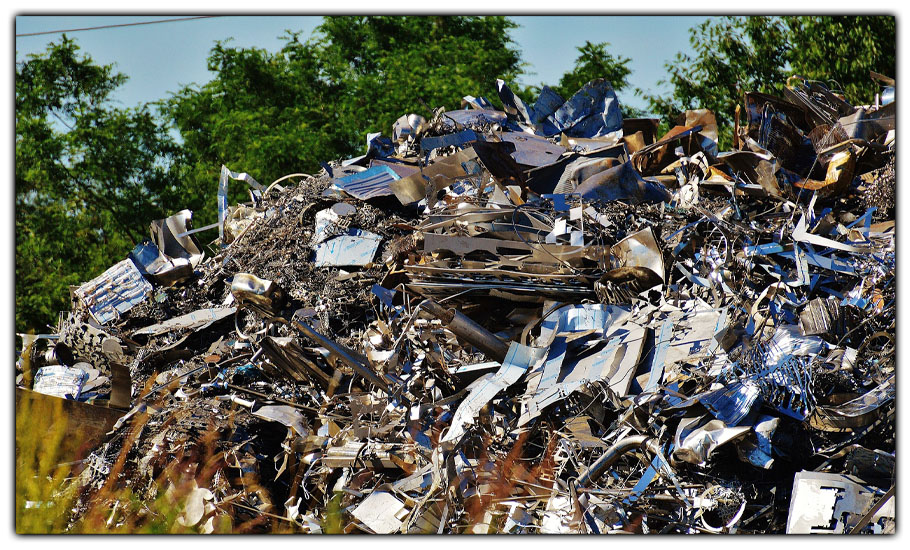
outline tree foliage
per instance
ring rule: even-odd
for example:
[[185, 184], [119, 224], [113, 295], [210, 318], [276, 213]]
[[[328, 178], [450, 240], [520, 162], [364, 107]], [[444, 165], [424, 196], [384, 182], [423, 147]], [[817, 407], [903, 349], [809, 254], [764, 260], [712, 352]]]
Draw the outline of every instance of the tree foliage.
[[339, 119], [351, 125], [347, 130], [357, 147], [362, 148], [365, 132], [389, 133], [395, 120], [403, 114], [411, 112], [429, 116], [433, 108], [444, 106], [448, 109], [459, 108], [464, 95], [497, 97], [495, 83], [498, 77], [510, 82], [519, 76], [522, 67], [520, 55], [508, 32], [518, 26], [503, 16], [450, 16], [347, 16], [327, 17], [318, 29], [315, 41], [324, 64], [325, 78], [343, 90], [344, 95], [336, 102]]
[[722, 149], [731, 146], [732, 122], [736, 104], [741, 103], [745, 92], [754, 91], [779, 95], [789, 76], [797, 74], [810, 79], [822, 80], [833, 89], [841, 89], [852, 104], [870, 103], [878, 86], [869, 79], [870, 69], [893, 77], [895, 68], [896, 35], [894, 18], [889, 16], [796, 16], [774, 17], [758, 16], [728, 17], [708, 20], [690, 29], [690, 43], [694, 51], [692, 55], [678, 53], [672, 62], [664, 64], [669, 77], [661, 83], [669, 83], [673, 90], [667, 95], [646, 95], [652, 112], [664, 115], [671, 127], [678, 114], [687, 109], [708, 108], [714, 112], [719, 124]]
[[[609, 82], [618, 95], [624, 117], [634, 117], [641, 116], [642, 112], [623, 103], [623, 94], [619, 93], [625, 90], [631, 90], [628, 77], [632, 72], [628, 65], [633, 60], [620, 56], [614, 56], [608, 49], [610, 45], [608, 42], [594, 43], [586, 40], [582, 46], [575, 47], [579, 54], [570, 70], [563, 74], [558, 83], [550, 86], [555, 91], [564, 99], [568, 99], [578, 91], [585, 83], [598, 78], [603, 78]], [[541, 86], [529, 86], [515, 90], [525, 101], [533, 104], [540, 92]]]
[[558, 84], [551, 87], [564, 98], [569, 98], [585, 84], [593, 79], [602, 78], [608, 81], [616, 92], [629, 88], [628, 76], [633, 72], [628, 68], [629, 58], [615, 56], [608, 52], [609, 43], [605, 42], [594, 44], [587, 40], [584, 45], [577, 47], [579, 54], [572, 69], [561, 77]]
[[[389, 135], [395, 119], [412, 111], [429, 117], [435, 107], [459, 108], [464, 94], [495, 96], [495, 77], [514, 78], [520, 70], [520, 53], [512, 47], [508, 32], [515, 25], [503, 17], [379, 17], [326, 17], [311, 39], [301, 42], [299, 34], [289, 33], [281, 50], [273, 53], [257, 48], [234, 48], [220, 42], [212, 49], [207, 63], [215, 78], [201, 87], [187, 86], [167, 101], [166, 109], [184, 142], [181, 154], [181, 178], [189, 189], [206, 190], [208, 197], [216, 184], [221, 163], [236, 171], [247, 171], [265, 185], [289, 173], [318, 171], [320, 162], [364, 152], [366, 133], [379, 132]], [[204, 202], [199, 195], [188, 196], [186, 203], [199, 210], [200, 223], [214, 220], [213, 201]]]
[[826, 82], [830, 88], [842, 91], [848, 101], [854, 104], [869, 104], [880, 87], [868, 77], [871, 70], [894, 78], [896, 67], [896, 18], [891, 16], [802, 16], [784, 18], [789, 29], [791, 45], [790, 62], [795, 72], [807, 78]]
[[331, 107], [339, 93], [338, 89], [320, 77], [320, 63], [313, 45], [301, 42], [297, 34], [288, 34], [281, 50], [273, 53], [257, 48], [234, 48], [218, 42], [208, 56], [208, 68], [216, 76], [203, 86], [186, 86], [161, 105], [182, 139], [177, 173], [185, 193], [180, 203], [193, 210], [198, 225], [215, 222], [217, 214], [214, 196], [222, 163], [235, 171], [246, 171], [265, 184], [289, 173], [318, 170], [318, 160], [329, 159], [351, 148], [336, 124], [336, 116]]
[[719, 126], [721, 149], [728, 148], [732, 140], [732, 123], [736, 103], [742, 101], [742, 94], [747, 91], [778, 94], [786, 79], [787, 51], [786, 30], [782, 22], [774, 17], [727, 17], [706, 21], [690, 29], [690, 42], [694, 54], [678, 53], [672, 62], [665, 64], [668, 76], [662, 83], [670, 83], [673, 92], [666, 96], [645, 95], [653, 112], [663, 116], [670, 127], [674, 126], [677, 115], [688, 109], [707, 108], [714, 112]]
[[16, 153], [15, 157], [16, 213], [16, 329], [43, 328], [67, 305], [67, 285], [80, 283], [100, 273], [110, 265], [112, 258], [123, 257], [142, 235], [149, 220], [162, 214], [175, 203], [174, 185], [168, 176], [168, 165], [175, 148], [172, 140], [147, 107], [119, 108], [112, 105], [111, 93], [126, 80], [110, 66], [97, 66], [88, 55], [80, 55], [78, 46], [66, 37], [52, 45], [45, 54], [31, 56], [16, 65]]

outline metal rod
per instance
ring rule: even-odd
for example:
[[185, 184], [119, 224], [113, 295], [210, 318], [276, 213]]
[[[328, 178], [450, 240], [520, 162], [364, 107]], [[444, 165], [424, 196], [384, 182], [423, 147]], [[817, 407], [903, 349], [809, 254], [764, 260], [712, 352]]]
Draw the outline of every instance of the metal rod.
[[226, 388], [248, 394], [263, 399], [278, 402], [291, 407], [309, 411], [319, 413], [319, 409], [303, 405], [279, 398], [271, 397], [266, 394], [243, 387], [232, 384], [226, 384]]
[[381, 389], [388, 395], [392, 395], [392, 391], [386, 382], [379, 377], [369, 366], [368, 362], [363, 357], [342, 345], [320, 334], [307, 324], [299, 321], [289, 321], [288, 323], [309, 338], [328, 350], [334, 355], [340, 359], [367, 380]]
[[178, 238], [182, 238], [192, 234], [211, 229], [216, 228], [220, 225], [218, 222], [202, 227], [186, 231], [175, 236]]
[[894, 495], [896, 491], [896, 486], [892, 486], [885, 494], [859, 521], [851, 530], [849, 534], [853, 535], [858, 533], [869, 524], [873, 517]]

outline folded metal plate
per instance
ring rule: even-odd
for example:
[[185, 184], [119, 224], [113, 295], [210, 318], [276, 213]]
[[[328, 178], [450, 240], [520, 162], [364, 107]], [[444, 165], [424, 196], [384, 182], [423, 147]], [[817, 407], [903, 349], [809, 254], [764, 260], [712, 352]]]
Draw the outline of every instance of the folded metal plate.
[[229, 307], [225, 308], [209, 308], [197, 310], [191, 313], [172, 318], [160, 323], [142, 328], [134, 332], [131, 336], [148, 335], [152, 336], [171, 331], [189, 329], [197, 329], [222, 319], [236, 312], [237, 307]]
[[378, 490], [374, 491], [355, 508], [351, 511], [352, 515], [376, 534], [389, 534], [397, 532], [402, 526], [402, 519], [409, 511], [401, 501], [389, 492]]
[[562, 145], [556, 144], [544, 138], [520, 132], [504, 132], [498, 136], [502, 141], [511, 143], [515, 145], [515, 150], [511, 155], [516, 162], [522, 165], [534, 167], [544, 166], [557, 161], [566, 150]]
[[420, 201], [427, 197], [428, 183], [431, 187], [431, 195], [455, 182], [457, 178], [462, 178], [468, 175], [462, 163], [478, 158], [472, 147], [451, 155], [437, 159], [431, 164], [421, 168], [421, 171], [410, 176], [391, 182], [389, 186], [400, 202], [405, 205]]
[[751, 426], [729, 427], [723, 422], [706, 415], [701, 417], [687, 418], [680, 420], [674, 440], [673, 458], [695, 465], [704, 464], [707, 459], [717, 447], [746, 436], [751, 430]]
[[640, 267], [649, 269], [657, 275], [663, 281], [665, 281], [663, 256], [653, 234], [652, 228], [648, 227], [627, 237], [611, 247], [610, 251], [616, 262], [616, 267]]
[[652, 181], [644, 180], [630, 161], [594, 175], [580, 183], [574, 192], [586, 199], [604, 201], [610, 201], [617, 200], [634, 205], [642, 203], [658, 203], [666, 201], [670, 198], [670, 194], [662, 184]]
[[[862, 517], [864, 513], [877, 499], [879, 491], [866, 485], [858, 478], [848, 475], [801, 471], [794, 476], [793, 486], [786, 529], [786, 534], [807, 534], [818, 533], [841, 534], [848, 532]], [[894, 499], [888, 505], [883, 507], [872, 521], [882, 517], [895, 518]]]
[[339, 178], [334, 179], [334, 185], [355, 198], [362, 200], [366, 200], [377, 197], [393, 195], [395, 193], [389, 185], [393, 182], [402, 178], [390, 166], [373, 166], [367, 170]]
[[627, 394], [641, 356], [645, 338], [645, 329], [633, 323], [629, 323], [615, 330], [614, 335], [608, 338], [603, 349], [582, 359], [564, 360], [566, 352], [563, 339], [559, 338], [555, 341], [546, 362], [535, 393], [525, 404], [518, 425], [523, 426], [539, 415], [544, 408], [566, 398], [578, 389], [591, 382], [603, 381], [607, 383], [611, 390], [621, 396]]
[[90, 376], [87, 372], [80, 369], [59, 365], [39, 368], [35, 375], [33, 391], [47, 395], [78, 400], [84, 385]]
[[336, 237], [318, 245], [314, 250], [315, 254], [314, 267], [339, 266], [363, 266], [372, 262], [382, 240], [381, 236], [364, 230], [352, 229], [349, 234]]
[[116, 319], [121, 315], [146, 299], [147, 295], [152, 291], [152, 285], [144, 279], [132, 260], [127, 259], [119, 262], [100, 275], [76, 289], [75, 293], [88, 308], [91, 313], [102, 325]]
[[437, 137], [424, 137], [420, 142], [421, 151], [425, 154], [442, 147], [449, 147], [454, 146], [459, 147], [469, 143], [484, 139], [469, 128], [458, 132]]
[[538, 348], [527, 346], [512, 342], [500, 369], [494, 374], [484, 376], [473, 383], [470, 387], [470, 393], [461, 403], [455, 413], [450, 427], [445, 434], [441, 441], [446, 442], [457, 441], [465, 432], [466, 426], [472, 424], [480, 409], [501, 391], [518, 381], [529, 368], [543, 359], [548, 348]]

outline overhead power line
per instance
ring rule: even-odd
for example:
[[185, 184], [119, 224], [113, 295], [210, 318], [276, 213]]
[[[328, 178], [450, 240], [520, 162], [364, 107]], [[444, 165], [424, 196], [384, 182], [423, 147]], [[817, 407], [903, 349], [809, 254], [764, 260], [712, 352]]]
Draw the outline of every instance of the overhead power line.
[[111, 28], [164, 23], [220, 17], [222, 16], [194, 16], [192, 17], [177, 18], [162, 20], [146, 21], [138, 22], [115, 24], [99, 26], [59, 30], [38, 32], [30, 33], [16, 34], [15, 37], [22, 37], [62, 33], [67, 33]]

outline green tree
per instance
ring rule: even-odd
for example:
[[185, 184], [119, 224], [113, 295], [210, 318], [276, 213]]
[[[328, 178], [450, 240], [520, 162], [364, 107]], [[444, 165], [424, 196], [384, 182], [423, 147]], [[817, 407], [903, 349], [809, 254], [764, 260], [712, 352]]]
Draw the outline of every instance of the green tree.
[[[393, 122], [402, 115], [413, 112], [429, 117], [435, 107], [459, 108], [463, 95], [496, 97], [495, 78], [514, 79], [520, 69], [519, 52], [513, 48], [507, 32], [516, 26], [504, 17], [327, 16], [310, 40], [301, 41], [299, 34], [287, 33], [283, 49], [274, 53], [255, 48], [233, 48], [221, 42], [212, 49], [207, 65], [216, 76], [204, 86], [187, 86], [167, 102], [166, 110], [183, 140], [180, 174], [188, 189], [209, 191], [206, 199], [198, 204], [201, 221], [215, 220], [213, 195], [221, 163], [237, 171], [247, 171], [265, 185], [289, 173], [318, 171], [319, 163], [364, 152], [366, 133], [381, 132], [390, 136]], [[205, 197], [186, 197], [193, 204]]]
[[838, 89], [844, 93], [847, 100], [855, 105], [871, 103], [881, 86], [869, 78], [869, 70], [894, 77], [896, 65], [896, 19], [892, 16], [796, 16], [784, 18], [789, 30], [790, 48], [790, 61], [794, 72], [810, 79], [823, 81], [832, 89]]
[[[561, 76], [558, 84], [549, 86], [566, 100], [573, 95], [586, 83], [597, 78], [603, 78], [608, 81], [616, 92], [620, 100], [624, 117], [635, 117], [642, 116], [643, 112], [622, 103], [623, 96], [620, 92], [631, 89], [628, 77], [632, 72], [628, 65], [632, 59], [620, 56], [615, 56], [608, 51], [609, 43], [605, 42], [595, 44], [586, 40], [584, 45], [576, 47], [579, 53], [572, 68]], [[541, 86], [529, 86], [524, 88], [519, 87], [513, 88], [526, 102], [533, 104], [540, 92]]]
[[732, 124], [736, 103], [742, 101], [742, 94], [747, 91], [779, 93], [787, 77], [786, 71], [788, 47], [785, 26], [778, 18], [764, 17], [726, 17], [706, 21], [690, 29], [690, 42], [695, 54], [678, 53], [672, 62], [664, 64], [669, 76], [659, 84], [669, 83], [673, 90], [668, 96], [645, 95], [653, 112], [664, 116], [667, 124], [672, 127], [680, 113], [688, 109], [707, 108], [714, 112], [718, 123], [721, 150], [728, 149], [732, 142]]
[[564, 98], [569, 98], [585, 84], [590, 81], [599, 78], [603, 78], [609, 82], [615, 91], [619, 92], [628, 88], [629, 84], [627, 78], [632, 72], [627, 66], [631, 59], [623, 57], [615, 57], [606, 49], [611, 45], [606, 42], [596, 44], [586, 41], [584, 45], [577, 47], [579, 55], [576, 59], [574, 67], [560, 78], [558, 85], [551, 87]]
[[327, 17], [317, 31], [316, 40], [324, 66], [324, 78], [344, 89], [345, 94], [335, 102], [340, 122], [346, 125], [354, 147], [362, 151], [365, 132], [390, 133], [393, 122], [403, 114], [411, 112], [429, 116], [434, 108], [444, 106], [448, 109], [459, 109], [463, 95], [484, 96], [494, 101], [497, 97], [495, 81], [498, 77], [510, 83], [519, 75], [522, 67], [520, 53], [514, 46], [508, 32], [518, 26], [503, 16], [346, 16]]
[[869, 78], [869, 69], [889, 75], [894, 75], [896, 39], [894, 18], [889, 16], [836, 16], [734, 17], [729, 16], [706, 21], [690, 29], [690, 41], [694, 55], [677, 54], [672, 62], [665, 64], [669, 77], [660, 83], [669, 83], [673, 91], [666, 95], [646, 94], [651, 110], [664, 116], [671, 127], [682, 110], [706, 107], [714, 112], [719, 124], [721, 150], [729, 148], [732, 141], [732, 123], [736, 104], [741, 103], [745, 92], [753, 91], [780, 95], [788, 77], [795, 74], [829, 83], [831, 88], [842, 88], [848, 101], [858, 105], [870, 102], [878, 88]]
[[[329, 160], [354, 149], [338, 123], [332, 105], [345, 95], [337, 86], [320, 77], [321, 63], [313, 44], [301, 42], [298, 35], [289, 33], [281, 50], [273, 54], [261, 48], [235, 48], [217, 42], [208, 56], [208, 68], [216, 76], [203, 86], [186, 86], [160, 105], [181, 137], [182, 145], [176, 168], [178, 179], [184, 183], [185, 193], [178, 204], [194, 210], [194, 218], [199, 226], [217, 221], [215, 196], [221, 164], [237, 171], [245, 171], [265, 185], [286, 174], [319, 170], [319, 161]], [[245, 185], [231, 185], [232, 200], [242, 200]]]
[[[30, 57], [16, 66], [16, 299], [17, 329], [44, 328], [67, 303], [67, 286], [90, 279], [125, 254], [146, 233], [148, 221], [186, 207], [192, 209], [197, 227], [216, 220], [215, 192], [220, 164], [250, 173], [264, 184], [288, 173], [318, 171], [319, 162], [363, 152], [365, 133], [379, 131], [389, 135], [393, 121], [409, 111], [429, 116], [433, 107], [459, 108], [463, 95], [495, 97], [495, 78], [514, 80], [521, 70], [520, 55], [508, 35], [515, 24], [503, 17], [327, 17], [311, 40], [301, 41], [298, 34], [288, 33], [283, 48], [274, 54], [259, 48], [234, 48], [218, 42], [209, 54], [208, 65], [216, 78], [201, 86], [192, 85], [153, 105], [116, 109], [110, 94], [127, 79], [109, 66], [98, 66], [66, 37], [43, 54]], [[240, 198], [244, 186], [232, 186], [232, 201]]]
[[127, 79], [111, 67], [96, 65], [89, 56], [80, 55], [78, 46], [64, 35], [60, 42], [51, 44], [45, 53], [31, 56], [16, 65], [16, 152], [15, 156], [16, 214], [16, 330], [44, 329], [68, 303], [67, 286], [90, 279], [127, 254], [134, 243], [147, 232], [147, 222], [164, 214], [174, 202], [176, 188], [167, 171], [176, 146], [147, 107], [128, 109], [113, 107], [109, 95]]

